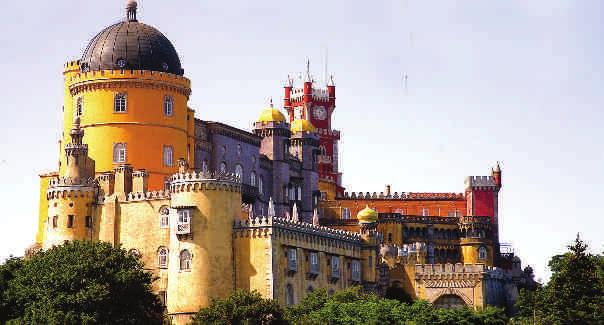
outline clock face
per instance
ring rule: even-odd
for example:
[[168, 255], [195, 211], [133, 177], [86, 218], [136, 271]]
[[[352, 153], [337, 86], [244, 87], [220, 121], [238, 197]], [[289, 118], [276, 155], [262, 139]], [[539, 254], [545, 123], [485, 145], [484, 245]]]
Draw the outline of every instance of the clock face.
[[327, 112], [324, 106], [317, 106], [313, 108], [313, 116], [318, 120], [325, 120], [327, 116]]

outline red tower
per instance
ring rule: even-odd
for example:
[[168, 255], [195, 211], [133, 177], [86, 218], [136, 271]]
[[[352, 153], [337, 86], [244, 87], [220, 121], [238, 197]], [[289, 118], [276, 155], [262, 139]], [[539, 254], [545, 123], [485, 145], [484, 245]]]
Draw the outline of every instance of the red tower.
[[306, 119], [312, 123], [320, 137], [320, 153], [318, 156], [318, 168], [320, 181], [332, 183], [336, 185], [336, 193], [338, 196], [343, 195], [344, 189], [341, 185], [341, 178], [342, 174], [339, 172], [338, 159], [338, 142], [340, 139], [340, 131], [332, 130], [332, 118], [336, 105], [335, 87], [333, 76], [330, 77], [325, 88], [319, 87], [310, 74], [309, 62], [307, 60], [307, 65], [302, 87], [298, 88], [294, 88], [294, 82], [289, 76], [284, 89], [284, 107], [288, 113], [289, 117], [290, 123], [297, 119]]

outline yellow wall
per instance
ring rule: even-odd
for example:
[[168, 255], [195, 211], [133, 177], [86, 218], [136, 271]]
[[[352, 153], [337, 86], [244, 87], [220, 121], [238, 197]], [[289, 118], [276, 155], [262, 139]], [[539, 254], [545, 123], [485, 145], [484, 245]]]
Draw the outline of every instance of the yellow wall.
[[[46, 221], [46, 233], [44, 237], [44, 248], [48, 248], [54, 245], [59, 245], [68, 240], [93, 240], [92, 229], [85, 226], [85, 220], [86, 216], [92, 216], [93, 212], [94, 193], [91, 190], [87, 191], [70, 191], [64, 190], [57, 193], [49, 199], [48, 215], [49, 217]], [[73, 227], [69, 228], [67, 226], [69, 215], [74, 215], [74, 220]], [[53, 218], [57, 216], [57, 227], [53, 228]]]
[[[190, 206], [192, 210], [192, 237], [178, 237], [173, 231], [170, 240], [170, 260], [179, 261], [180, 252], [186, 248], [192, 255], [192, 262], [191, 271], [181, 271], [178, 263], [170, 263], [169, 269], [168, 298], [168, 309], [171, 314], [196, 313], [200, 308], [209, 304], [211, 298], [227, 297], [234, 289], [232, 230], [234, 220], [238, 217], [241, 209], [241, 200], [240, 187], [232, 183], [209, 181], [189, 182], [183, 189], [176, 185], [172, 184], [172, 206]], [[172, 222], [176, 222], [175, 216]]]
[[48, 219], [48, 213], [49, 203], [47, 197], [47, 192], [50, 180], [54, 177], [58, 176], [58, 173], [40, 174], [40, 182], [39, 205], [39, 210], [38, 229], [36, 235], [36, 243], [41, 244], [44, 242], [45, 230], [46, 222]]
[[[460, 241], [461, 248], [463, 259], [463, 264], [484, 264], [488, 266], [493, 266], [493, 249], [492, 244], [488, 241], [483, 239], [473, 238], [462, 238]], [[487, 248], [487, 259], [483, 260], [479, 259], [479, 247], [483, 246]]]
[[[185, 158], [192, 166], [194, 155], [194, 112], [188, 108], [187, 104], [190, 91], [190, 81], [184, 77], [147, 71], [98, 71], [81, 74], [74, 72], [70, 66], [65, 73], [64, 130], [62, 143], [70, 143], [69, 132], [72, 126], [77, 98], [83, 97], [83, 114], [81, 118], [81, 126], [85, 132], [84, 142], [88, 144], [90, 157], [96, 161], [96, 173], [111, 171], [115, 166], [113, 162], [113, 143], [127, 142], [127, 163], [132, 165], [134, 169], [145, 169], [150, 172], [149, 185], [150, 190], [156, 190], [164, 187], [164, 178], [178, 171], [176, 163], [179, 158]], [[114, 113], [114, 96], [118, 93], [127, 93], [127, 113]], [[163, 166], [163, 149], [165, 145], [172, 146], [174, 151], [172, 166]], [[164, 115], [164, 98], [167, 94], [174, 98], [174, 112], [172, 116]], [[61, 172], [65, 167], [65, 157], [61, 153]]]

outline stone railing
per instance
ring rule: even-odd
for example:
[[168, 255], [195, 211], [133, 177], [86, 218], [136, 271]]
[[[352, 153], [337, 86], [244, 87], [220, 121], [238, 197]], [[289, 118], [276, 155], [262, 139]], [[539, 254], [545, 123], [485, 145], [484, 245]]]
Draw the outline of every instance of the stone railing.
[[338, 199], [380, 200], [465, 200], [465, 197], [463, 193], [426, 193], [404, 192], [401, 193], [395, 192], [392, 194], [386, 194], [382, 192], [379, 193], [375, 192], [372, 193], [368, 192], [348, 193], [350, 192], [345, 192], [343, 197], [339, 197]]
[[311, 223], [292, 221], [294, 220], [278, 217], [273, 217], [259, 216], [245, 220], [237, 220], [234, 224], [234, 229], [274, 228], [278, 228], [290, 231], [317, 236], [357, 243], [361, 243], [361, 235], [357, 233], [321, 226], [311, 224]]

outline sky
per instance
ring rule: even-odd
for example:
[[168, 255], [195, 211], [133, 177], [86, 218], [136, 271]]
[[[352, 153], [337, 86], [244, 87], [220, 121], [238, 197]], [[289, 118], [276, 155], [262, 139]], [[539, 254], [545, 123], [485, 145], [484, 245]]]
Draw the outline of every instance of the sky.
[[[317, 81], [324, 82], [325, 71], [334, 74], [337, 87], [337, 104], [333, 126], [341, 131], [340, 168], [344, 173], [343, 185], [350, 191], [379, 192], [389, 183], [396, 192], [463, 192], [465, 175], [488, 175], [496, 161], [502, 161], [503, 187], [500, 193], [500, 240], [512, 244], [524, 264], [534, 267], [537, 279], [548, 279], [548, 258], [563, 251], [579, 232], [596, 253], [604, 250], [604, 221], [601, 203], [604, 161], [603, 139], [604, 101], [604, 1], [541, 0], [467, 1], [440, 0], [324, 1], [177, 0], [173, 1], [139, 0], [139, 20], [158, 28], [172, 41], [180, 55], [186, 75], [192, 80], [193, 93], [189, 103], [198, 118], [224, 122], [247, 130], [271, 97], [278, 103], [283, 94], [282, 85], [288, 74], [296, 76], [304, 70], [307, 57]], [[0, 258], [21, 254], [34, 240], [38, 213], [39, 173], [57, 169], [63, 88], [62, 67], [67, 60], [78, 59], [89, 40], [102, 29], [124, 17], [124, 1], [29, 0], [5, 2], [0, 13], [0, 51], [2, 118], [0, 129]]]

